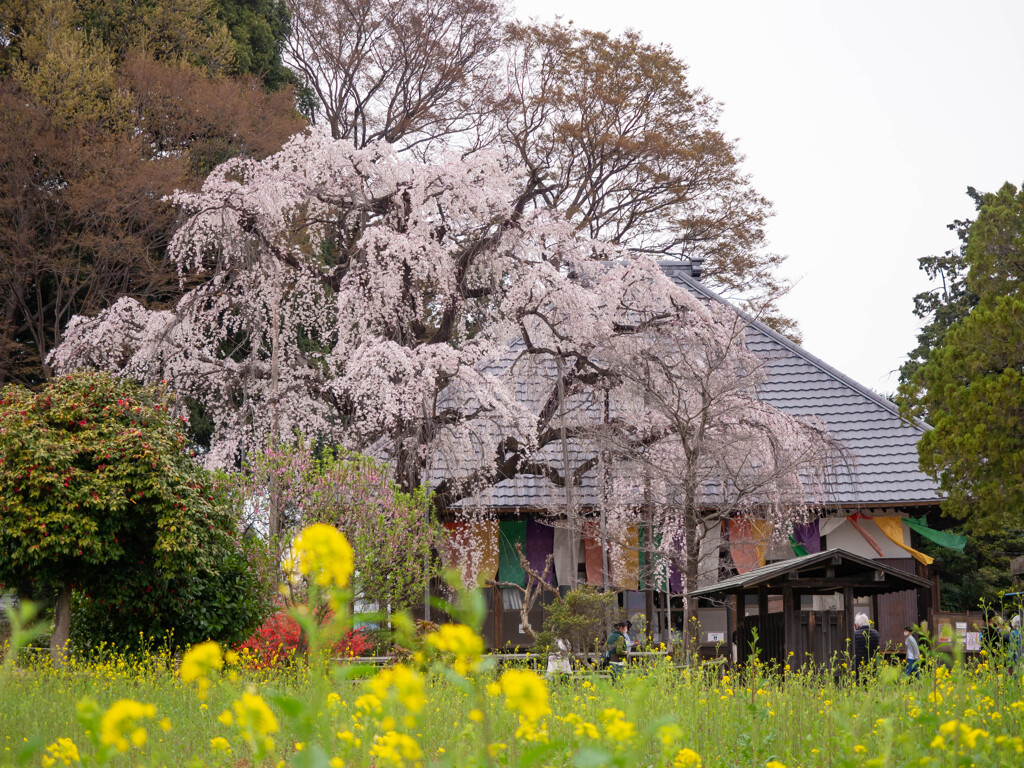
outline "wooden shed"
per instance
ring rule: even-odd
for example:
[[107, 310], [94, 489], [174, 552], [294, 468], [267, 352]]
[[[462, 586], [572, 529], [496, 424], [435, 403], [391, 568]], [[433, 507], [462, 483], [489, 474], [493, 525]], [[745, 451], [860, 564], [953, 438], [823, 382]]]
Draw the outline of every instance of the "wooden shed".
[[[877, 606], [877, 596], [911, 590], [918, 592], [918, 605], [928, 606], [932, 583], [927, 579], [890, 565], [856, 555], [841, 549], [828, 550], [766, 565], [693, 592], [691, 597], [734, 601], [738, 662], [747, 660], [756, 628], [758, 652], [762, 660], [789, 664], [795, 669], [806, 664], [826, 665], [839, 653], [844, 660], [853, 639], [855, 604], [858, 598], [868, 598]], [[814, 596], [832, 596], [834, 607], [815, 607]], [[883, 625], [887, 617], [875, 610], [881, 632], [890, 628]], [[756, 596], [757, 607], [747, 608], [747, 596]], [[772, 612], [769, 603], [778, 604], [781, 596], [781, 610]]]

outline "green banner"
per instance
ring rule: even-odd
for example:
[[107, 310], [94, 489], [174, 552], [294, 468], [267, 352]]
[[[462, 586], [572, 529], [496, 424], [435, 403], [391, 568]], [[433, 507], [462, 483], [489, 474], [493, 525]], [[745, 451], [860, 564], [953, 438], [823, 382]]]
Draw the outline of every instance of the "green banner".
[[[638, 539], [640, 552], [638, 568], [639, 576], [639, 587], [641, 591], [648, 589], [664, 592], [668, 591], [668, 584], [665, 571], [665, 558], [654, 553], [653, 558], [654, 565], [652, 569], [656, 573], [650, 573], [647, 567], [648, 557], [652, 554], [645, 551], [645, 541], [646, 525], [640, 523]], [[653, 532], [654, 548], [660, 547], [662, 536], [660, 529]]]
[[802, 545], [797, 542], [793, 536], [789, 536], [789, 541], [792, 549], [797, 556], [804, 556], [808, 554], [808, 552]]
[[943, 531], [939, 531], [932, 529], [927, 525], [926, 518], [915, 519], [907, 517], [905, 521], [910, 529], [916, 532], [925, 538], [945, 548], [961, 552], [963, 551], [967, 540], [966, 536], [959, 535]]
[[526, 586], [526, 573], [522, 565], [516, 546], [518, 544], [526, 555], [526, 521], [504, 520], [499, 522], [499, 554], [498, 581], [518, 584], [522, 586]]

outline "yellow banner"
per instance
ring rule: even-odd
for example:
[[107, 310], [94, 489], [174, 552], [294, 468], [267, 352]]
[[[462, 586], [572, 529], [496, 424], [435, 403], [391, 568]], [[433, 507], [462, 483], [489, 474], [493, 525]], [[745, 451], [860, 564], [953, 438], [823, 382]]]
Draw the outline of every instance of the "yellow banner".
[[926, 565], [930, 565], [934, 562], [934, 558], [912, 548], [904, 542], [902, 519], [898, 517], [876, 517], [871, 518], [885, 536], [898, 546], [907, 552], [916, 560]]

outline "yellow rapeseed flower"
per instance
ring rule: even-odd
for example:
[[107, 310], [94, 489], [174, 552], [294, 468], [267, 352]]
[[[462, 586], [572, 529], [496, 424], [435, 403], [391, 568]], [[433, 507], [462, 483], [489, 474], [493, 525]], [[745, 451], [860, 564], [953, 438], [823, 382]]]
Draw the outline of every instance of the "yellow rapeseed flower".
[[59, 738], [57, 741], [46, 747], [46, 754], [42, 758], [42, 765], [47, 768], [55, 765], [59, 760], [65, 767], [80, 761], [79, 753], [76, 744], [69, 738]]
[[286, 569], [311, 578], [316, 585], [326, 588], [339, 588], [347, 586], [354, 569], [354, 556], [353, 551], [344, 535], [334, 527], [326, 524], [318, 523], [307, 527], [298, 534], [292, 546], [292, 555], [286, 563]]
[[606, 737], [614, 741], [630, 741], [636, 736], [636, 728], [634, 724], [626, 720], [623, 711], [613, 708], [606, 708], [602, 714], [602, 720], [604, 724]]
[[951, 720], [944, 723], [939, 727], [939, 731], [942, 735], [947, 736], [951, 735], [956, 732], [959, 722], [956, 720]]
[[535, 722], [551, 712], [548, 702], [548, 693], [545, 681], [536, 673], [531, 670], [510, 669], [504, 672], [498, 680], [505, 697], [505, 706], [530, 721]]
[[100, 724], [100, 740], [103, 745], [114, 746], [119, 752], [127, 752], [131, 743], [138, 747], [144, 746], [146, 739], [146, 730], [137, 724], [141, 720], [154, 717], [157, 711], [154, 706], [127, 699], [116, 701], [103, 715]]
[[678, 725], [674, 724], [659, 726], [656, 733], [657, 737], [664, 747], [670, 747], [680, 739], [682, 735], [682, 730]]
[[211, 738], [210, 743], [211, 748], [215, 751], [222, 751], [226, 753], [230, 753], [230, 745], [226, 738], [217, 736], [219, 737]]
[[403, 664], [397, 664], [392, 667], [383, 669], [367, 682], [367, 686], [378, 701], [378, 708], [380, 702], [387, 698], [389, 689], [393, 688], [400, 703], [408, 710], [413, 713], [420, 713], [426, 702], [423, 678], [417, 671]]
[[192, 646], [184, 655], [179, 672], [182, 681], [187, 683], [196, 682], [199, 689], [199, 698], [204, 699], [209, 688], [210, 682], [208, 676], [211, 671], [221, 671], [224, 666], [224, 658], [221, 648], [216, 642], [210, 641]]
[[702, 760], [699, 754], [695, 751], [689, 748], [685, 748], [678, 751], [673, 760], [673, 768], [702, 768]]
[[455, 658], [452, 666], [457, 673], [464, 676], [478, 668], [483, 652], [483, 641], [474, 631], [467, 626], [459, 624], [442, 624], [437, 631], [426, 636], [427, 643], [440, 651], [454, 654]]
[[277, 718], [261, 696], [250, 691], [245, 691], [240, 699], [233, 702], [232, 705], [239, 728], [249, 731], [254, 735], [263, 737], [278, 731], [279, 727]]
[[374, 743], [370, 749], [370, 754], [376, 757], [378, 765], [387, 765], [396, 768], [402, 768], [408, 764], [413, 764], [423, 756], [420, 747], [412, 737], [392, 730], [375, 737]]

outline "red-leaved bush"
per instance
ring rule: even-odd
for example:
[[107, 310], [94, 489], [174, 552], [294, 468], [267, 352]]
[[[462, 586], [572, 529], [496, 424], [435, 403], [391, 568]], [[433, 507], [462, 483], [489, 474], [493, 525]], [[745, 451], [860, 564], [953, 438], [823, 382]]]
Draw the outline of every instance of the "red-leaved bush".
[[[287, 612], [279, 611], [267, 619], [252, 636], [235, 648], [241, 655], [243, 662], [256, 667], [264, 667], [286, 664], [294, 657], [300, 646], [301, 630], [299, 624]], [[350, 631], [335, 644], [334, 651], [337, 655], [348, 657], [362, 655], [372, 648], [372, 643], [365, 633], [357, 629]]]

